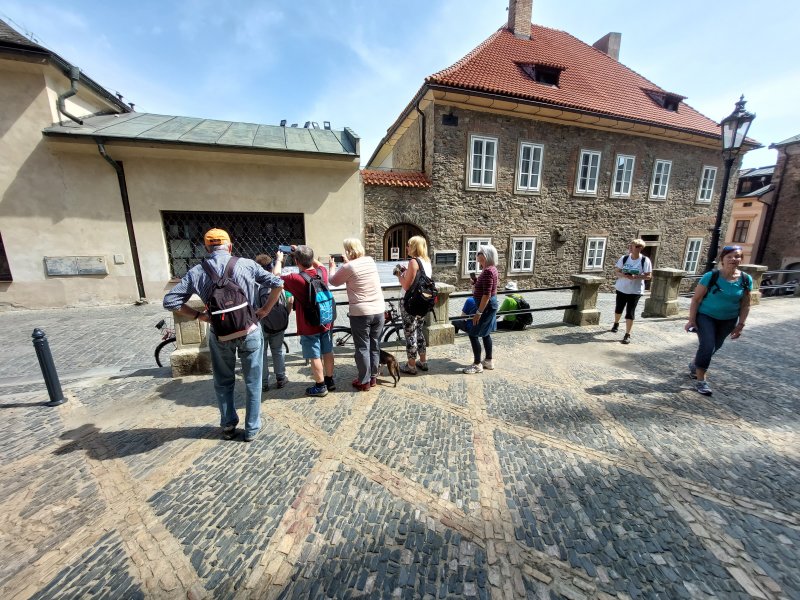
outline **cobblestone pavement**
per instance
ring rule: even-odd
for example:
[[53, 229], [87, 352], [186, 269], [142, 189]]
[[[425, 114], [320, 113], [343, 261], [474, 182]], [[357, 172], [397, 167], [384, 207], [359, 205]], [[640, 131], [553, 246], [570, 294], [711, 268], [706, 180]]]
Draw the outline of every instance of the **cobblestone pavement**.
[[[495, 369], [472, 377], [457, 372], [472, 356], [466, 338], [430, 351], [430, 371], [393, 384], [387, 376], [369, 394], [349, 391], [355, 368], [348, 348], [337, 349], [337, 390], [324, 398], [301, 397], [310, 375], [297, 355], [288, 360], [290, 384], [264, 395], [262, 431], [253, 443], [220, 440], [210, 377], [170, 378], [167, 370], [154, 368], [151, 351], [159, 337], [152, 326], [163, 314], [157, 305], [0, 314], [7, 347], [0, 369], [0, 399], [4, 432], [0, 446], [0, 598], [564, 598], [800, 598], [800, 346], [800, 304], [794, 298], [768, 299], [753, 309], [741, 341], [728, 341], [713, 363], [709, 378], [715, 394], [706, 398], [695, 393], [685, 368], [697, 344], [678, 318], [637, 321], [631, 346], [609, 331], [611, 297], [603, 297], [603, 326], [579, 328], [557, 325], [495, 335]], [[31, 350], [30, 333], [37, 326], [47, 329], [69, 402], [51, 409]], [[242, 405], [243, 386], [237, 385], [237, 402]]]

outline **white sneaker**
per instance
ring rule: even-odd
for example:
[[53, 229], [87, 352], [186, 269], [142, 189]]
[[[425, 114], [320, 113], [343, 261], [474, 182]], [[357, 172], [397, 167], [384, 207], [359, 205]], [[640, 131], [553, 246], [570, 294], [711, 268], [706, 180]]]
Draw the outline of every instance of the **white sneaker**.
[[486, 359], [482, 361], [482, 365], [484, 369], [489, 370], [494, 370], [493, 359]]
[[475, 374], [483, 372], [483, 364], [477, 363], [464, 368], [463, 371], [464, 374]]

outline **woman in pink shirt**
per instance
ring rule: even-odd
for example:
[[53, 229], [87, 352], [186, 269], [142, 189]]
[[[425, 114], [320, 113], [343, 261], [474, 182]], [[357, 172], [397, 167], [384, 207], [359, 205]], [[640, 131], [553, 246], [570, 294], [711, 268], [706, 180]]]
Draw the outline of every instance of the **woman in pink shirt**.
[[360, 391], [367, 391], [375, 385], [380, 362], [380, 339], [383, 330], [385, 303], [375, 262], [372, 257], [365, 256], [365, 251], [361, 241], [355, 238], [349, 238], [343, 241], [344, 253], [344, 264], [337, 269], [332, 256], [329, 262], [329, 282], [333, 285], [345, 284], [348, 296], [350, 325], [355, 346], [355, 360], [359, 375], [351, 384]]

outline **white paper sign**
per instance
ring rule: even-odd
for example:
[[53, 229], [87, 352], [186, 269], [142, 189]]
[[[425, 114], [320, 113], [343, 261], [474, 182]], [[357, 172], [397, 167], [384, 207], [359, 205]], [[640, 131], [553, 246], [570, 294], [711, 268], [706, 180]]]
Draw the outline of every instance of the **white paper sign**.
[[390, 250], [390, 260], [399, 260], [400, 258], [400, 248], [398, 247], [392, 247]]

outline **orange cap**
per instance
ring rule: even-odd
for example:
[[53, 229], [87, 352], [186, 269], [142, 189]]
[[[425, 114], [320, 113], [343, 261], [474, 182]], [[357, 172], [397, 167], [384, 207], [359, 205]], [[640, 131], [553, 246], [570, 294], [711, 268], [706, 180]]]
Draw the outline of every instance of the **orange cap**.
[[230, 244], [231, 242], [230, 238], [227, 232], [221, 229], [215, 228], [205, 233], [204, 240], [204, 245], [209, 246], [214, 246], [226, 244]]

